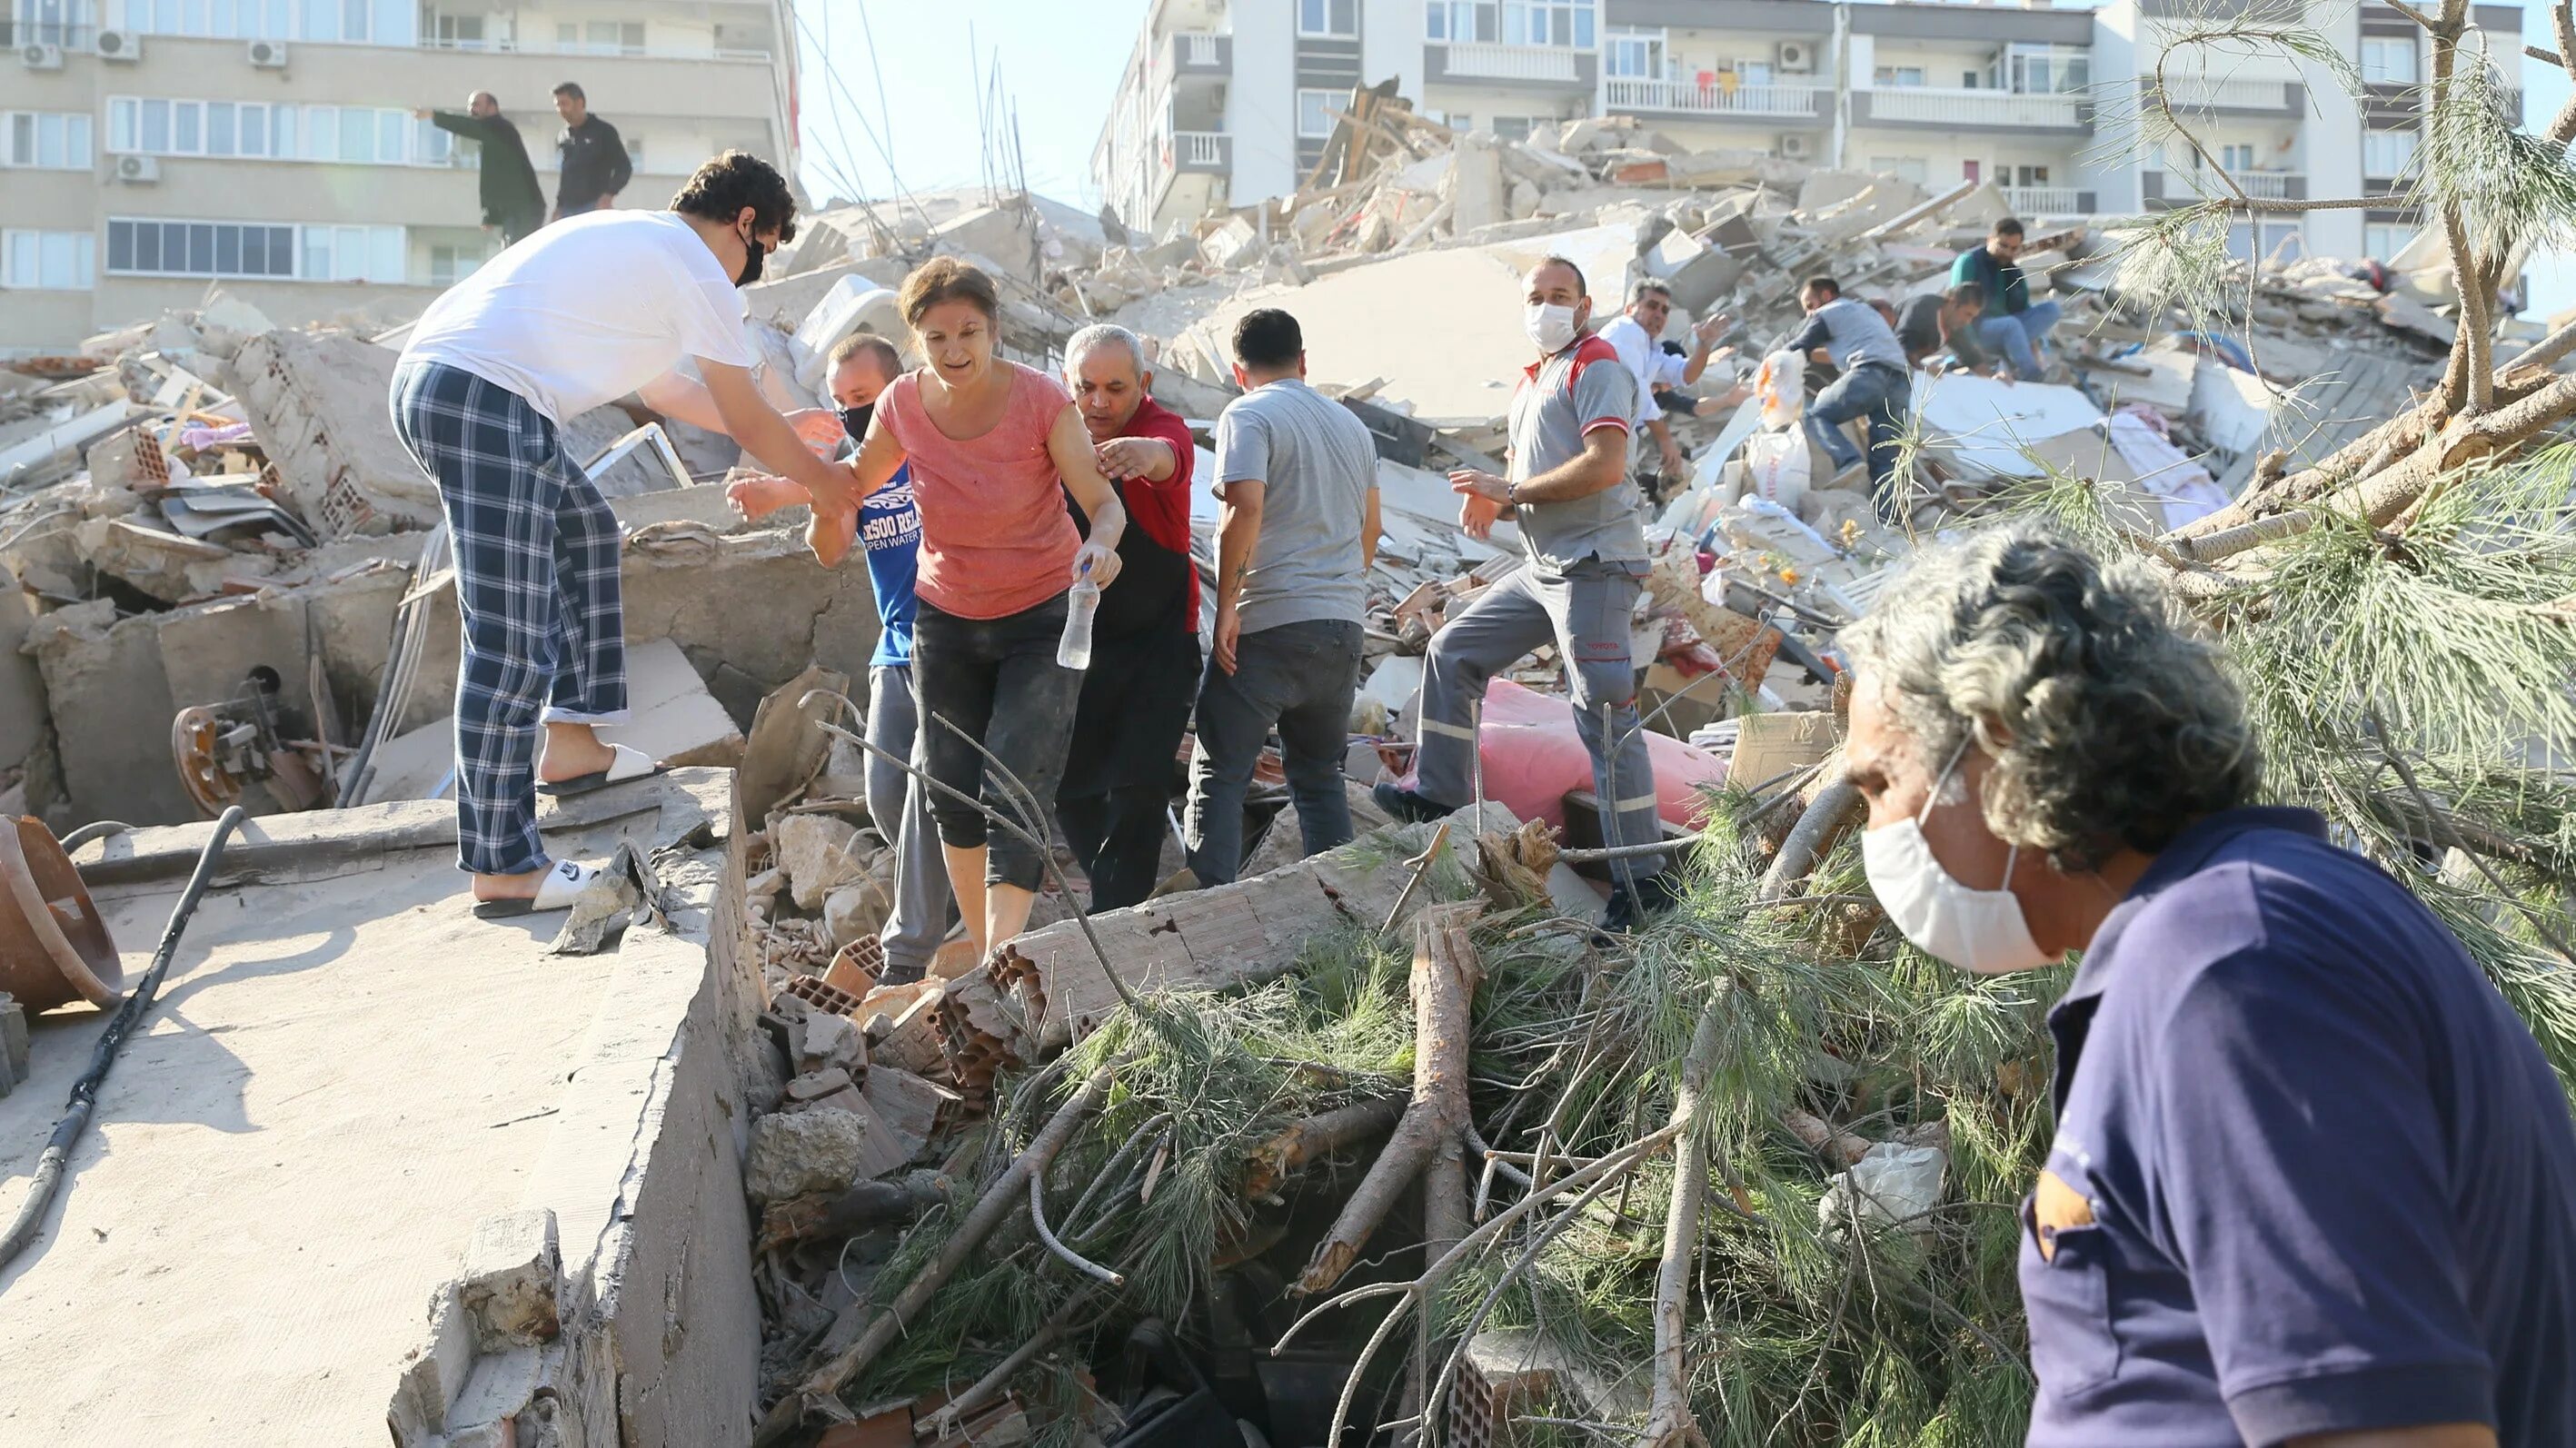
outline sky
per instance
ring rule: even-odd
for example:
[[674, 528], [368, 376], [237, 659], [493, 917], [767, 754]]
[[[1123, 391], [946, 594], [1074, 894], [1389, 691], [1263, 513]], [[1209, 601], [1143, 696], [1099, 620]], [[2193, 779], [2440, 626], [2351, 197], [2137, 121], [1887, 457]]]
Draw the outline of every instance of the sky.
[[[815, 200], [846, 196], [852, 184], [879, 198], [891, 191], [885, 152], [891, 152], [902, 184], [917, 191], [981, 182], [978, 76], [998, 64], [1006, 100], [1017, 109], [1019, 150], [1033, 190], [1092, 210], [1100, 201], [1089, 175], [1089, 157], [1146, 9], [1145, 0], [808, 0], [798, 6], [805, 185]], [[2544, 125], [2568, 96], [2569, 82], [2563, 71], [2525, 60], [2525, 123]], [[2543, 316], [2576, 305], [2576, 267], [2543, 263], [2533, 268], [2530, 315]], [[2551, 46], [2546, 4], [2523, 0], [2527, 40]]]
[[1019, 146], [1031, 189], [1091, 211], [1100, 201], [1089, 175], [1090, 154], [1145, 13], [1144, 0], [806, 0], [798, 5], [804, 184], [817, 201], [846, 194], [853, 183], [876, 199], [892, 190], [881, 140], [904, 187], [924, 191], [982, 182], [978, 79], [998, 64], [1006, 100], [1017, 109]]

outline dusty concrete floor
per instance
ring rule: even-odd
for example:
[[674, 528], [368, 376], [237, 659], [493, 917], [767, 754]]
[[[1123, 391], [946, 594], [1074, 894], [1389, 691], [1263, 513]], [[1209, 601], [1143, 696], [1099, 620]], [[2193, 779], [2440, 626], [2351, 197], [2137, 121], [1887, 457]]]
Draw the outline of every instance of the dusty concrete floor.
[[[371, 853], [304, 877], [211, 891], [196, 914], [148, 1024], [119, 1057], [46, 1230], [0, 1281], [0, 1341], [9, 1344], [0, 1397], [0, 1443], [381, 1444], [395, 1363], [422, 1335], [428, 1293], [451, 1274], [474, 1221], [521, 1205], [547, 1148], [580, 1042], [618, 1008], [608, 989], [618, 956], [549, 957], [552, 927], [473, 920], [449, 846]], [[0, 1102], [0, 1214], [15, 1213], [37, 1156], [106, 1014], [70, 1006], [33, 1023], [34, 1081]], [[141, 975], [180, 887], [178, 879], [99, 894], [132, 982]], [[596, 859], [619, 833], [650, 830], [651, 810], [548, 842], [573, 857]]]

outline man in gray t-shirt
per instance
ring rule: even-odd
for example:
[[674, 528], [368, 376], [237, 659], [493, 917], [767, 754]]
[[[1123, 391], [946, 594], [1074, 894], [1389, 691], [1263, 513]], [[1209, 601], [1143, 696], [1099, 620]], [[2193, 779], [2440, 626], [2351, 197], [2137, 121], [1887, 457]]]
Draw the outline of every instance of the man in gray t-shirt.
[[[1424, 820], [1470, 802], [1482, 704], [1490, 676], [1542, 645], [1553, 644], [1562, 658], [1578, 733], [1591, 757], [1606, 837], [1612, 845], [1652, 845], [1660, 831], [1651, 763], [1640, 725], [1630, 641], [1632, 613], [1650, 564], [1640, 519], [1642, 499], [1625, 466], [1631, 425], [1639, 410], [1636, 379], [1609, 342], [1584, 333], [1592, 305], [1580, 270], [1569, 260], [1551, 256], [1525, 278], [1525, 324], [1539, 355], [1524, 371], [1511, 401], [1509, 478], [1467, 468], [1450, 473], [1453, 489], [1463, 495], [1462, 524], [1480, 538], [1508, 511], [1520, 532], [1528, 562], [1487, 589], [1433, 637], [1425, 662], [1415, 785], [1379, 784], [1375, 798], [1399, 818]], [[1672, 902], [1659, 855], [1647, 853], [1612, 860], [1611, 927], [1625, 928]]]
[[1226, 407], [1216, 427], [1216, 493], [1221, 503], [1214, 640], [1198, 700], [1185, 842], [1191, 870], [1203, 886], [1231, 882], [1241, 866], [1244, 800], [1263, 745], [1275, 725], [1306, 854], [1335, 847], [1353, 836], [1340, 766], [1361, 656], [1365, 587], [1379, 532], [1375, 441], [1349, 409], [1307, 387], [1301, 328], [1283, 311], [1262, 308], [1246, 315], [1234, 330], [1235, 376], [1245, 392]]

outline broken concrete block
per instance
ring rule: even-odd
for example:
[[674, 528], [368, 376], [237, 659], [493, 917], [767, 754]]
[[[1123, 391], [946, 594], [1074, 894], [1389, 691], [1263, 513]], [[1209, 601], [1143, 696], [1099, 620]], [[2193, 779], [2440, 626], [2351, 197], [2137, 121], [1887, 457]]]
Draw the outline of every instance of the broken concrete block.
[[1199, 242], [1199, 253], [1211, 267], [1230, 271], [1261, 253], [1259, 236], [1250, 223], [1238, 216], [1229, 218], [1225, 224]]
[[[845, 948], [861, 941], [876, 938], [890, 917], [893, 907], [891, 881], [871, 876], [834, 889], [826, 898], [823, 907], [827, 935], [836, 949]], [[885, 859], [891, 851], [878, 851], [877, 859]]]
[[1461, 138], [1452, 155], [1451, 166], [1441, 185], [1440, 198], [1451, 206], [1453, 231], [1462, 234], [1482, 226], [1510, 219], [1498, 143], [1487, 133], [1473, 133]]
[[814, 1191], [839, 1191], [859, 1179], [861, 1164], [868, 1150], [867, 1131], [871, 1123], [855, 1113], [827, 1108], [802, 1112], [770, 1114], [755, 1123], [744, 1168], [744, 1184], [747, 1195], [763, 1205]]
[[1695, 314], [1705, 312], [1734, 285], [1744, 269], [1743, 262], [1677, 229], [1664, 236], [1644, 257], [1645, 271], [1670, 285], [1674, 302]]
[[965, 1100], [958, 1092], [916, 1073], [889, 1066], [873, 1068], [863, 1093], [879, 1124], [904, 1145], [906, 1159], [919, 1154], [928, 1141], [962, 1109]]
[[244, 343], [228, 369], [234, 395], [276, 473], [284, 500], [324, 539], [433, 527], [443, 518], [436, 486], [403, 446], [387, 420], [386, 401], [397, 354], [344, 332], [272, 329]]
[[75, 534], [78, 548], [101, 571], [164, 603], [180, 603], [215, 592], [222, 574], [238, 557], [232, 549], [122, 518], [92, 518], [79, 524]]
[[812, 1073], [838, 1068], [854, 1077], [865, 1073], [869, 1057], [865, 1037], [856, 1021], [846, 1015], [817, 1011], [809, 1014], [803, 1025], [797, 1064], [801, 1072]]
[[833, 1066], [824, 1070], [802, 1074], [789, 1080], [784, 1087], [784, 1098], [791, 1103], [806, 1104], [852, 1088], [855, 1084], [847, 1070]]
[[457, 1285], [459, 1302], [472, 1319], [479, 1349], [490, 1354], [551, 1341], [560, 1333], [562, 1270], [554, 1212], [540, 1208], [485, 1217], [474, 1228]]
[[448, 1413], [446, 1448], [527, 1448], [536, 1440], [520, 1431], [519, 1419], [531, 1409], [546, 1375], [544, 1348], [520, 1347], [501, 1352], [487, 1352], [477, 1358], [458, 1397]]
[[602, 737], [637, 749], [667, 766], [733, 767], [741, 761], [745, 739], [723, 707], [713, 697], [679, 646], [668, 638], [657, 638], [627, 651], [630, 722], [605, 728]]
[[395, 1442], [408, 1445], [444, 1431], [450, 1407], [460, 1398], [476, 1357], [476, 1333], [473, 1319], [460, 1302], [456, 1284], [448, 1282], [432, 1293], [427, 1341], [413, 1348], [398, 1366], [398, 1383], [386, 1416]]
[[792, 901], [803, 910], [821, 909], [831, 891], [866, 877], [873, 852], [855, 827], [831, 814], [790, 814], [779, 821], [772, 835], [775, 857], [788, 876]]
[[799, 701], [816, 689], [846, 695], [850, 684], [846, 676], [814, 666], [763, 698], [757, 708], [734, 786], [745, 819], [765, 820], [770, 811], [808, 785], [829, 758], [834, 740], [818, 723], [833, 718], [837, 707], [830, 699], [818, 699], [811, 708], [800, 708]]

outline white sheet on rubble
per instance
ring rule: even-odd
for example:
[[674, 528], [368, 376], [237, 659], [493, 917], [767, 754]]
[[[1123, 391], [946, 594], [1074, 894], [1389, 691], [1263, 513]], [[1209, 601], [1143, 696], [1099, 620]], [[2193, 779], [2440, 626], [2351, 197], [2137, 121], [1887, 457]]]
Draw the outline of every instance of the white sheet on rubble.
[[1936, 378], [1917, 373], [1914, 399], [1928, 444], [1951, 456], [1963, 467], [1995, 476], [2035, 477], [2041, 469], [2021, 453], [2022, 446], [2100, 424], [2104, 415], [2081, 391], [2073, 387], [2023, 382], [2010, 383], [1968, 374], [1953, 374]]
[[2174, 529], [2226, 506], [2229, 498], [2207, 469], [2187, 456], [2139, 418], [2122, 412], [2109, 418], [2109, 438], [2122, 459], [2137, 475], [2137, 485], [2159, 497], [2166, 527]]

